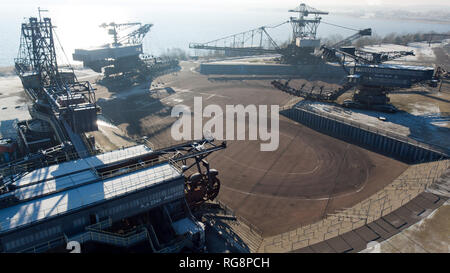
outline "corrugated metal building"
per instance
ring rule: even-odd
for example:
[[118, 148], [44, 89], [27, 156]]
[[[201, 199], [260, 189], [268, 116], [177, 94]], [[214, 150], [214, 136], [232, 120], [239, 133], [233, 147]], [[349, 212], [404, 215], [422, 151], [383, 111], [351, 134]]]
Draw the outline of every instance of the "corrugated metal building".
[[[147, 240], [154, 251], [159, 251], [177, 241], [180, 247], [190, 244], [199, 248], [204, 240], [203, 226], [194, 220], [185, 202], [184, 187], [184, 177], [180, 170], [168, 163], [155, 160], [150, 164], [144, 161], [127, 167], [126, 162], [140, 156], [153, 153], [145, 144], [124, 149], [59, 164], [35, 170], [18, 179], [13, 185], [14, 189], [0, 196], [0, 200], [6, 200], [0, 210], [0, 246], [2, 252], [43, 252], [58, 246], [62, 246], [69, 241], [77, 240], [82, 242], [93, 241], [127, 247], [135, 243]], [[156, 209], [160, 210], [160, 219], [150, 219], [150, 224], [134, 227], [131, 238], [121, 234], [114, 234], [113, 226], [123, 220]], [[172, 234], [158, 234], [158, 224], [169, 226]], [[110, 171], [106, 175], [100, 171], [106, 168]], [[190, 225], [179, 225], [188, 221]], [[192, 243], [194, 236], [197, 241]], [[160, 242], [165, 241], [165, 245]]]

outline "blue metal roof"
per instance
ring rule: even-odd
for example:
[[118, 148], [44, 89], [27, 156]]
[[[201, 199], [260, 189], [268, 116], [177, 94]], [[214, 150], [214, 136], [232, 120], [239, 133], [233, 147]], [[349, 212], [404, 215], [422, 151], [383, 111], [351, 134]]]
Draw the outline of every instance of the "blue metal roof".
[[[52, 194], [43, 196], [9, 207], [0, 210], [0, 232], [3, 232], [38, 221], [62, 214], [99, 202], [110, 199], [162, 183], [182, 176], [179, 170], [168, 163], [159, 165], [129, 173], [97, 182], [80, 186]], [[180, 195], [184, 195], [184, 185], [180, 186]]]

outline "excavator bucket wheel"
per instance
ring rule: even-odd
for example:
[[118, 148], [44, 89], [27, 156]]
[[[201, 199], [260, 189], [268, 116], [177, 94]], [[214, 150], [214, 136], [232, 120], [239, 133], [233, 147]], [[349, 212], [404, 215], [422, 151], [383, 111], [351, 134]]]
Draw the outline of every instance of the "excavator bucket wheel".
[[207, 196], [208, 196], [207, 200], [214, 200], [217, 196], [220, 190], [220, 180], [216, 177], [218, 176], [212, 176], [210, 182], [209, 180], [208, 187]]

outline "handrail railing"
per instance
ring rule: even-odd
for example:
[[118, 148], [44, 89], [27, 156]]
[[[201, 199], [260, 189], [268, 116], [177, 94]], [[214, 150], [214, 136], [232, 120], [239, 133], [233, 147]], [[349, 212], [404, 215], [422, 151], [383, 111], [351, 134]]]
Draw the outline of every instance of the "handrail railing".
[[[96, 198], [98, 196], [104, 198], [105, 195], [112, 193], [119, 192], [123, 193], [123, 188], [125, 189], [124, 193], [135, 191], [138, 186], [146, 182], [147, 180], [142, 181], [140, 176], [136, 177], [137, 183], [127, 186], [122, 184], [117, 188], [105, 188], [105, 192], [100, 192], [94, 193], [86, 197], [92, 198]], [[53, 217], [67, 212], [68, 202], [66, 201], [65, 203], [61, 203], [54, 207], [42, 210], [40, 212], [41, 215], [45, 215], [44, 219], [45, 218], [50, 216]], [[0, 221], [0, 230], [2, 230], [6, 227], [16, 223], [22, 221], [22, 219], [28, 219], [30, 215], [36, 214], [27, 212], [28, 213], [21, 214], [20, 217], [15, 218], [7, 220]], [[160, 170], [156, 173], [154, 173], [156, 179], [161, 178], [164, 180], [168, 180], [167, 175], [165, 170]], [[38, 219], [25, 223], [29, 224], [41, 221], [43, 219]], [[25, 224], [19, 224], [9, 229], [15, 229]], [[83, 203], [80, 207], [88, 205], [83, 202]]]
[[228, 213], [235, 217], [238, 221], [243, 223], [247, 226], [249, 227], [250, 231], [251, 231], [262, 237], [262, 231], [257, 227], [245, 218], [244, 217], [235, 215], [234, 211], [225, 204], [221, 202], [218, 200], [215, 201], [226, 213]]
[[143, 161], [130, 165], [125, 166], [127, 167], [120, 167], [110, 170], [106, 172], [98, 173], [99, 177], [104, 180], [105, 179], [113, 177], [119, 175], [121, 175], [139, 170], [145, 168], [151, 167], [165, 162], [165, 160], [160, 160], [157, 158]]
[[91, 225], [87, 226], [86, 225], [86, 230], [90, 230], [94, 231], [103, 230], [103, 229], [108, 228], [112, 226], [112, 219], [113, 218], [109, 217], [106, 219]]
[[19, 251], [17, 252], [26, 253], [42, 253], [49, 250], [62, 245], [67, 242], [67, 237], [64, 235], [58, 237], [48, 241], [44, 243], [37, 244], [31, 247]]
[[179, 251], [184, 247], [186, 243], [186, 239], [184, 238], [177, 242], [166, 247], [162, 248], [156, 252], [160, 253], [174, 253]]
[[70, 238], [71, 241], [76, 241], [80, 243], [80, 244], [85, 243], [89, 241], [95, 241], [114, 245], [123, 247], [130, 246], [143, 240], [148, 238], [148, 232], [146, 228], [141, 225], [132, 231], [126, 234], [119, 234], [101, 231], [97, 231], [91, 230], [83, 233], [77, 236]]
[[[65, 153], [58, 156], [53, 157], [52, 159], [48, 159], [44, 161], [37, 161], [15, 164], [15, 162], [11, 162], [7, 165], [0, 168], [0, 175], [3, 175], [4, 177], [12, 175], [29, 170], [34, 170], [38, 168], [43, 168], [58, 164], [67, 162], [73, 160], [79, 160], [83, 157], [96, 156], [96, 154], [91, 154], [87, 151], [79, 153], [75, 152], [69, 153]], [[128, 147], [122, 147], [116, 150], [104, 153], [103, 155], [112, 154], [112, 152], [123, 151], [129, 148], [140, 146], [141, 144]], [[114, 160], [119, 160], [120, 153], [116, 153]], [[131, 151], [132, 155], [135, 155], [135, 152]]]

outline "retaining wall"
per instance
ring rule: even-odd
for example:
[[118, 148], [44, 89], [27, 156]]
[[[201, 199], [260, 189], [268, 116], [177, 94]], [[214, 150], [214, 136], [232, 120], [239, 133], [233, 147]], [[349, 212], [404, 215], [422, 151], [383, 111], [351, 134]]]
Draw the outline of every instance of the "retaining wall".
[[429, 145], [424, 144], [402, 136], [371, 128], [363, 125], [348, 121], [338, 119], [324, 114], [312, 112], [302, 108], [295, 106], [293, 108], [280, 111], [280, 113], [315, 130], [358, 145], [368, 149], [394, 158], [409, 163], [428, 162], [449, 157], [446, 151], [439, 150]]

